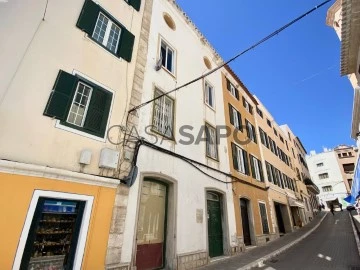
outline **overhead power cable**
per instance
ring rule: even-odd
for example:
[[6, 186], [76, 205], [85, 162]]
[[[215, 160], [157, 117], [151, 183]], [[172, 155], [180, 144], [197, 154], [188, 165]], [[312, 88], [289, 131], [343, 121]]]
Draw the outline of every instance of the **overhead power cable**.
[[162, 94], [154, 98], [139, 105], [134, 107], [128, 111], [128, 115], [132, 112], [137, 110], [156, 100], [161, 98], [173, 92], [177, 91], [198, 81], [208, 76], [213, 73], [232, 62], [244, 54], [260, 45], [273, 37], [277, 35], [295, 23], [299, 21], [319, 8], [323, 6], [333, 0], [327, 0], [318, 5], [296, 18], [275, 31], [270, 34], [253, 45], [244, 50], [233, 57], [219, 66], [200, 76], [188, 82], [177, 87], [172, 90]]

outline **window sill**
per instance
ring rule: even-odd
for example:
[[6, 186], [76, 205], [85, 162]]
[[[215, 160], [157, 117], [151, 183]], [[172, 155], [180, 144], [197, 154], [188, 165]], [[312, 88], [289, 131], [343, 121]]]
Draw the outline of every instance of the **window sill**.
[[106, 142], [106, 138], [100, 137], [98, 137], [94, 135], [89, 134], [85, 132], [75, 129], [65, 125], [61, 124], [59, 120], [56, 120], [55, 127], [59, 129], [73, 133], [87, 138], [101, 142]]
[[213, 111], [216, 112], [215, 108], [208, 104], [209, 103], [204, 102], [205, 105]]
[[173, 77], [174, 80], [176, 80], [176, 75], [163, 66], [161, 66], [161, 69], [165, 71], [167, 73], [172, 77]]
[[99, 47], [103, 50], [108, 54], [115, 58], [116, 59], [121, 62], [124, 61], [126, 61], [121, 58], [122, 57], [119, 57], [114, 53], [98, 42], [90, 36], [89, 35], [85, 33], [85, 39], [89, 41], [93, 44]]
[[152, 135], [159, 136], [165, 140], [172, 142], [176, 142], [175, 137], [176, 136], [170, 137], [169, 137], [161, 133], [154, 129], [150, 129], [150, 131], [154, 134]]
[[219, 159], [214, 158], [206, 154], [206, 158], [210, 159], [211, 161], [220, 162]]

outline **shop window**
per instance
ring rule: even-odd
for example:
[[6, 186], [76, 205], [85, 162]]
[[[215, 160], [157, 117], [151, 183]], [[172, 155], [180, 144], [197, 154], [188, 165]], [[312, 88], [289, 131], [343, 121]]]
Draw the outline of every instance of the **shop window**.
[[23, 255], [21, 262], [21, 269], [73, 269], [75, 256], [85, 205], [84, 201], [58, 199], [44, 197], [40, 197], [37, 204], [32, 220]]

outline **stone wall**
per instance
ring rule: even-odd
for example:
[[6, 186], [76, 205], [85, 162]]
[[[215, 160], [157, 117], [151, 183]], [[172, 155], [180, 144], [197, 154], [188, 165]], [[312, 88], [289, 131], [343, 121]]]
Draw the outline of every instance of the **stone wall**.
[[[118, 270], [129, 269], [129, 266], [121, 264], [121, 251], [123, 243], [123, 237], [127, 207], [129, 189], [125, 184], [120, 184], [117, 190], [113, 211], [112, 221], [110, 230], [106, 260], [106, 269], [114, 269]], [[149, 33], [150, 29], [153, 3], [153, 0], [144, 0], [144, 11], [143, 15], [137, 56], [136, 61], [134, 78], [130, 100], [130, 109], [135, 107], [141, 104], [143, 83], [147, 57]], [[128, 175], [131, 167], [131, 158], [133, 155], [134, 147], [134, 143], [126, 142], [126, 138], [121, 154], [122, 158], [120, 165], [119, 177], [122, 178]], [[137, 127], [139, 118], [136, 111], [129, 115], [126, 122], [126, 131], [132, 131], [133, 127]], [[127, 158], [125, 158], [125, 151], [126, 153]]]
[[189, 253], [178, 255], [178, 260], [177, 258], [178, 264], [177, 270], [178, 269], [179, 270], [192, 269], [203, 266], [208, 264], [208, 256], [207, 252], [201, 251], [202, 252], [190, 253]]

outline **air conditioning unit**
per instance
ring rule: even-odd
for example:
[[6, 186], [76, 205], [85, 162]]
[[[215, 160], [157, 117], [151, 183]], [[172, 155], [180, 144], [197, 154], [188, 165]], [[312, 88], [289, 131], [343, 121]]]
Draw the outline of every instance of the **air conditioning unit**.
[[118, 165], [119, 158], [120, 152], [109, 148], [104, 148], [101, 150], [99, 164], [99, 168], [113, 169], [117, 169]]

